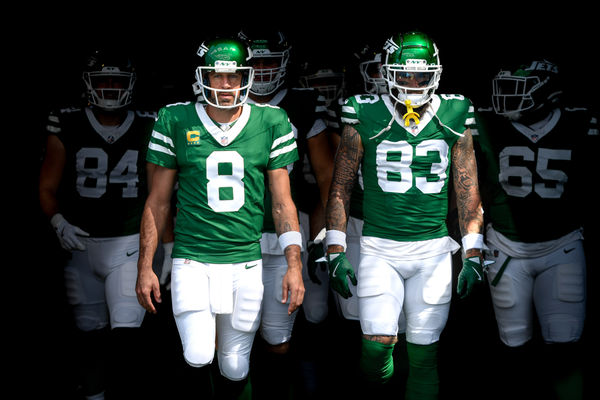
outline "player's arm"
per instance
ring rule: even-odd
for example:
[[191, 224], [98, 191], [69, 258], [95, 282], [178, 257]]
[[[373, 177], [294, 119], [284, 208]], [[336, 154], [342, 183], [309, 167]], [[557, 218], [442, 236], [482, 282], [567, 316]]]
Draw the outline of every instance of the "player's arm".
[[176, 170], [163, 167], [155, 166], [151, 174], [150, 192], [144, 207], [140, 230], [140, 252], [138, 262], [138, 274], [136, 286], [136, 293], [140, 304], [149, 312], [157, 313], [152, 301], [152, 295], [157, 302], [161, 302], [160, 290], [158, 278], [152, 269], [153, 258], [160, 238], [164, 233], [171, 214], [170, 206], [172, 192], [176, 177]]
[[325, 243], [325, 209], [330, 188], [333, 170], [333, 153], [328, 136], [329, 132], [325, 129], [316, 135], [308, 138], [307, 143], [309, 160], [318, 186], [321, 202], [315, 205], [309, 216], [309, 239], [307, 243], [307, 248], [308, 254], [307, 265], [308, 275], [313, 282], [320, 284], [321, 282], [316, 274], [317, 268], [326, 269], [326, 263], [315, 261], [324, 257]]
[[452, 167], [459, 226], [462, 237], [462, 243], [465, 254], [463, 265], [458, 277], [457, 292], [463, 297], [469, 295], [476, 284], [483, 282], [483, 269], [485, 265], [482, 252], [484, 247], [483, 238], [483, 212], [478, 183], [477, 168], [471, 133], [468, 128], [452, 149]]
[[44, 158], [40, 172], [39, 185], [39, 192], [41, 209], [49, 219], [59, 211], [56, 194], [61, 181], [65, 162], [66, 153], [64, 145], [55, 135], [49, 135], [47, 139], [45, 158]]
[[[171, 255], [174, 243], [174, 221], [173, 210], [170, 210], [163, 233], [160, 239], [163, 249], [163, 259], [161, 273], [159, 279], [161, 285], [165, 285], [172, 269], [172, 262]], [[147, 163], [146, 168], [148, 187], [148, 192], [150, 192], [154, 172], [159, 166], [152, 163]]]
[[[336, 153], [332, 179], [328, 199], [326, 213], [326, 223], [328, 234], [328, 253], [345, 251], [345, 234], [352, 190], [363, 155], [364, 150], [360, 136], [357, 130], [350, 125], [345, 125], [342, 134], [340, 143]], [[343, 243], [339, 240], [330, 241], [332, 231], [334, 236], [343, 236]]]
[[272, 213], [276, 231], [279, 237], [280, 244], [284, 251], [288, 267], [287, 271], [283, 279], [282, 290], [282, 303], [288, 302], [288, 291], [290, 296], [290, 301], [288, 309], [289, 315], [302, 304], [305, 290], [303, 283], [301, 270], [302, 268], [302, 263], [300, 254], [301, 250], [301, 238], [297, 210], [291, 195], [290, 183], [287, 168], [283, 167], [278, 169], [268, 170], [268, 176], [269, 188], [272, 199]]
[[[469, 129], [468, 128], [454, 146], [452, 152], [452, 164], [456, 206], [458, 211], [459, 225], [461, 234], [464, 238], [468, 235], [482, 235], [483, 231], [483, 213], [477, 174], [477, 167], [473, 145], [473, 140]], [[480, 257], [482, 246], [476, 248], [470, 247], [465, 249], [467, 257], [475, 255]]]
[[346, 227], [352, 190], [364, 151], [359, 133], [356, 129], [349, 125], [345, 125], [343, 130], [341, 140], [336, 155], [332, 181], [326, 211], [326, 224], [327, 260], [329, 267], [329, 285], [344, 298], [352, 296], [348, 284], [348, 278], [354, 285], [358, 284], [352, 266], [345, 256], [346, 242]]
[[58, 237], [61, 247], [68, 251], [77, 250], [85, 250], [85, 245], [80, 241], [80, 237], [89, 236], [89, 234], [78, 227], [70, 224], [62, 215], [60, 211], [57, 196], [57, 192], [62, 178], [66, 160], [66, 150], [61, 140], [55, 135], [49, 135], [47, 140], [45, 157], [40, 171], [39, 184], [39, 199], [41, 208], [43, 212], [48, 218]]

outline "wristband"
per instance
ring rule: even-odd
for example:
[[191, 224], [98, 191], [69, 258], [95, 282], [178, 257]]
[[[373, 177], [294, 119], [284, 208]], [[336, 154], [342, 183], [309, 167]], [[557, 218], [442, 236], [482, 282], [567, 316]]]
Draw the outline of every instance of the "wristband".
[[486, 246], [484, 245], [483, 234], [471, 233], [466, 235], [462, 239], [462, 244], [463, 250], [474, 249], [486, 249]]
[[287, 231], [280, 235], [278, 239], [281, 248], [284, 250], [290, 245], [298, 245], [302, 251], [302, 237], [300, 232], [296, 231]]
[[336, 245], [342, 246], [345, 252], [346, 246], [346, 233], [338, 230], [327, 230], [326, 233], [326, 242], [327, 246]]

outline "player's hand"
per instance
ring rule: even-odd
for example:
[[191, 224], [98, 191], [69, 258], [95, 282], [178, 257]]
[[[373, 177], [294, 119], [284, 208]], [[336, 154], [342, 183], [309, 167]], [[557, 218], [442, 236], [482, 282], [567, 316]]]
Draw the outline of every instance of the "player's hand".
[[471, 293], [475, 286], [481, 284], [483, 281], [485, 267], [494, 261], [483, 261], [483, 259], [479, 257], [470, 257], [464, 259], [462, 268], [458, 277], [457, 292], [461, 298], [465, 298]]
[[138, 273], [135, 291], [138, 301], [142, 307], [152, 314], [156, 314], [157, 312], [152, 300], [153, 296], [157, 304], [162, 302], [160, 290], [160, 285], [158, 277], [151, 268], [138, 268]]
[[352, 296], [348, 284], [348, 277], [353, 285], [357, 286], [357, 280], [352, 266], [346, 257], [344, 252], [340, 252], [338, 253], [331, 253], [327, 255], [327, 259], [329, 268], [329, 282], [331, 287], [343, 297], [346, 299]]
[[307, 270], [309, 277], [311, 281], [317, 284], [322, 284], [321, 280], [317, 276], [317, 268], [321, 267], [321, 270], [325, 270], [327, 266], [327, 261], [320, 261], [320, 258], [324, 260], [325, 252], [323, 245], [323, 242], [319, 241], [309, 241], [307, 245], [308, 251]]
[[61, 214], [57, 213], [52, 218], [50, 222], [56, 233], [62, 248], [69, 251], [78, 250], [82, 251], [86, 249], [85, 245], [81, 242], [80, 237], [87, 237], [90, 235], [78, 227], [69, 223]]
[[301, 263], [298, 267], [289, 267], [283, 279], [282, 286], [282, 302], [283, 304], [287, 303], [289, 298], [288, 315], [290, 315], [300, 307], [303, 302], [303, 299], [305, 290], [301, 270]]

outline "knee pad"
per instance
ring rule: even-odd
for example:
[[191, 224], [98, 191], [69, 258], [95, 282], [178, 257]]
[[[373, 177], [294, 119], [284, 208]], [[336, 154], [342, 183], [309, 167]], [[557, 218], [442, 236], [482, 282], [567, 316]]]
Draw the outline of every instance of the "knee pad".
[[113, 304], [113, 309], [110, 314], [111, 324], [111, 328], [139, 328], [142, 324], [145, 313], [145, 309], [138, 304], [129, 303]]
[[73, 307], [74, 318], [76, 326], [78, 329], [84, 332], [88, 332], [101, 329], [107, 327], [109, 323], [108, 311], [105, 304], [91, 304], [89, 305], [78, 305]]
[[367, 379], [372, 382], [385, 383], [389, 381], [392, 377], [394, 372], [393, 355], [394, 344], [385, 344], [368, 340], [363, 337], [360, 363], [360, 367]]
[[287, 305], [285, 314], [280, 315], [281, 318], [267, 318], [264, 312], [262, 316], [261, 323], [260, 335], [269, 345], [274, 346], [280, 345], [285, 343], [289, 343], [292, 335], [293, 327], [297, 313], [296, 311], [291, 315], [287, 315]]
[[431, 400], [438, 399], [439, 389], [439, 380], [437, 367], [438, 359], [437, 354], [438, 346], [438, 342], [427, 345], [419, 345], [407, 342], [407, 350], [409, 365], [409, 373], [406, 385], [406, 394], [405, 398], [408, 400]]
[[184, 358], [187, 363], [194, 367], [201, 367], [210, 364], [214, 358], [215, 346], [215, 323], [209, 311], [203, 312], [188, 312], [176, 315], [174, 317], [181, 340], [183, 349]]
[[428, 345], [438, 341], [445, 326], [448, 318], [450, 303], [436, 305], [427, 305], [423, 308], [412, 310], [406, 313], [406, 337], [409, 342], [421, 345]]
[[244, 379], [248, 376], [249, 368], [249, 358], [237, 353], [224, 354], [219, 351], [218, 356], [219, 368], [222, 375], [228, 379], [234, 381], [240, 381]]
[[559, 314], [540, 317], [541, 334], [545, 342], [550, 343], [565, 343], [578, 341], [582, 335], [584, 324], [583, 318], [567, 314]]
[[213, 360], [215, 351], [214, 346], [207, 346], [197, 341], [193, 341], [186, 346], [184, 350], [184, 358], [187, 363], [191, 366], [196, 368], [205, 366], [211, 364]]
[[206, 352], [204, 347], [200, 347], [191, 345], [193, 346], [188, 346], [184, 352], [184, 358], [187, 364], [193, 367], [198, 368], [211, 364], [213, 360], [214, 356], [214, 352], [210, 354]]

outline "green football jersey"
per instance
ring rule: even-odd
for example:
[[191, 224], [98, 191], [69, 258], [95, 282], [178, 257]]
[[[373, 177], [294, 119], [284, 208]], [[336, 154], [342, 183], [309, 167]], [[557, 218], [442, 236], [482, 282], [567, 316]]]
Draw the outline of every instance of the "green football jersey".
[[448, 235], [446, 220], [448, 208], [448, 188], [452, 148], [473, 118], [473, 109], [471, 101], [460, 95], [442, 95], [434, 96], [427, 110], [420, 116], [418, 125], [413, 120], [408, 127], [399, 115], [386, 131], [393, 114], [394, 104], [388, 95], [358, 95], [348, 99], [342, 108], [342, 122], [353, 126], [360, 134], [364, 150], [361, 170], [364, 187], [363, 210], [364, 220], [363, 235], [402, 241], [419, 241], [439, 238]]
[[187, 258], [201, 262], [218, 263], [231, 263], [261, 258], [260, 241], [264, 210], [265, 176], [267, 170], [284, 167], [298, 159], [296, 143], [286, 112], [277, 107], [245, 104], [237, 121], [230, 126], [220, 126], [211, 120], [201, 103], [180, 103], [160, 109], [149, 146], [147, 157], [148, 161], [167, 168], [178, 169], [177, 217], [173, 258]]

